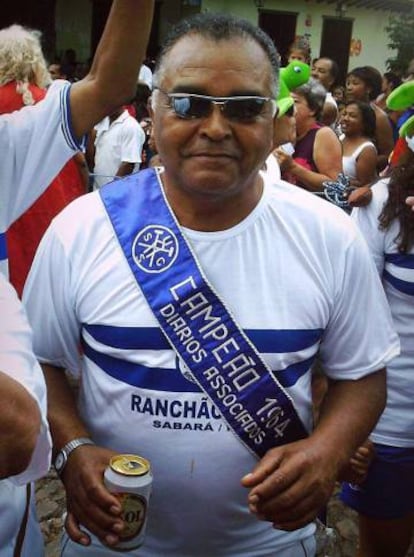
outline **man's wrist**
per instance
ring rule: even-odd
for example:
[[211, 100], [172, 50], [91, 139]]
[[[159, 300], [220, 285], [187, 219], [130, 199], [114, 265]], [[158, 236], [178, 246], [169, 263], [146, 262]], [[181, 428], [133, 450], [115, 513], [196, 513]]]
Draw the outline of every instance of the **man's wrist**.
[[79, 447], [85, 445], [92, 445], [96, 444], [89, 438], [87, 437], [81, 437], [72, 440], [66, 444], [58, 451], [54, 460], [54, 465], [55, 469], [59, 476], [61, 476], [66, 465], [69, 457], [71, 453]]

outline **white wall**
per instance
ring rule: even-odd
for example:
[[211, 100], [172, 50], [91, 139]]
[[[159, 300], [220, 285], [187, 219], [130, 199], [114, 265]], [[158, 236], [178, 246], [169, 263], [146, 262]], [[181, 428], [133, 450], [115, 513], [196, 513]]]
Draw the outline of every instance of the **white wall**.
[[[359, 55], [351, 55], [349, 59], [349, 70], [358, 66], [369, 65], [376, 67], [380, 72], [384, 72], [386, 59], [395, 55], [387, 48], [388, 38], [385, 28], [388, 22], [389, 13], [373, 10], [349, 8], [344, 16], [354, 19], [353, 26], [352, 39], [361, 40], [362, 47]], [[336, 16], [335, 9], [335, 4], [328, 4], [320, 3], [315, 0], [265, 0], [265, 9], [279, 11], [298, 12], [296, 35], [308, 35], [313, 57], [318, 57], [320, 50], [320, 44], [322, 32], [323, 16]], [[202, 11], [223, 11], [235, 13], [255, 23], [258, 23], [258, 12], [253, 0], [202, 0]]]

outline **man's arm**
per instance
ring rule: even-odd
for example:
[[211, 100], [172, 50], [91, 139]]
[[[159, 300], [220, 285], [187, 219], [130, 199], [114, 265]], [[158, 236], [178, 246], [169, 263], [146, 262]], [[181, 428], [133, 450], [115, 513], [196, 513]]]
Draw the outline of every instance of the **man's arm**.
[[0, 393], [1, 409], [0, 432], [0, 478], [19, 475], [13, 481], [20, 484], [36, 479], [46, 473], [50, 464], [50, 451], [51, 447], [49, 429], [46, 420], [46, 388], [41, 370], [33, 353], [31, 331], [21, 304], [14, 290], [0, 273]]
[[72, 118], [72, 128], [76, 137], [81, 137], [106, 115], [134, 96], [138, 72], [145, 55], [152, 19], [154, 0], [114, 0], [108, 20], [94, 58], [91, 69], [86, 77], [72, 86], [70, 96], [70, 102]]
[[291, 531], [299, 528], [312, 521], [331, 496], [337, 477], [348, 463], [355, 450], [365, 441], [379, 417], [385, 405], [386, 397], [385, 370], [381, 370], [360, 379], [353, 381], [336, 381], [331, 384], [323, 404], [320, 419], [314, 432], [309, 438], [270, 450], [251, 473], [242, 479], [242, 484], [251, 489], [248, 500], [250, 509], [261, 519], [270, 521], [278, 528]]
[[0, 389], [1, 411], [0, 434], [0, 479], [22, 473], [29, 465], [41, 427], [41, 420], [39, 408], [34, 399], [24, 387], [7, 374], [0, 371]]
[[[108, 545], [115, 545], [119, 540], [117, 533], [122, 531], [124, 525], [120, 518], [121, 508], [117, 499], [107, 491], [103, 484], [103, 473], [111, 458], [116, 452], [97, 446], [85, 445], [77, 448], [69, 456], [61, 477], [66, 489], [67, 513], [65, 527], [70, 537], [75, 541], [83, 545], [89, 545], [90, 541], [89, 536], [80, 528], [85, 527]], [[89, 433], [79, 417], [74, 396], [63, 369], [48, 365], [42, 365], [48, 392], [48, 418], [52, 435], [54, 456], [68, 442], [81, 437], [89, 437]]]
[[121, 177], [126, 176], [132, 173], [135, 167], [135, 163], [125, 162], [121, 162], [121, 163], [116, 173], [116, 176]]

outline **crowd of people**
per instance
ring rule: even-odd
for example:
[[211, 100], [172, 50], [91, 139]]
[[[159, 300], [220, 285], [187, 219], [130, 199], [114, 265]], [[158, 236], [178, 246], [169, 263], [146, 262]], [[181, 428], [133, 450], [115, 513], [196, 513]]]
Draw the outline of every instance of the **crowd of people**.
[[[100, 44], [87, 72], [78, 76], [75, 51], [47, 66], [36, 34], [17, 25], [0, 31], [0, 385], [4, 414], [0, 430], [0, 557], [41, 557], [44, 553], [31, 482], [45, 475], [52, 461], [65, 487], [67, 507], [61, 545], [61, 557], [118, 555], [117, 544], [124, 539], [125, 518], [120, 499], [105, 487], [103, 473], [114, 454], [138, 454], [149, 460], [154, 478], [144, 545], [126, 553], [146, 557], [310, 557], [316, 554], [316, 527], [337, 482], [343, 480], [342, 499], [359, 513], [360, 540], [358, 557], [404, 557], [414, 532], [414, 425], [411, 402], [413, 398], [414, 242], [414, 81], [365, 66], [349, 71], [345, 84], [338, 83], [338, 64], [325, 56], [312, 60], [309, 45], [302, 38], [292, 45], [287, 62], [296, 77], [291, 81], [272, 40], [257, 26], [230, 14], [206, 12], [172, 26], [152, 70], [143, 64], [154, 6], [153, 0], [114, 0]], [[338, 208], [329, 192], [338, 185], [346, 185]]]

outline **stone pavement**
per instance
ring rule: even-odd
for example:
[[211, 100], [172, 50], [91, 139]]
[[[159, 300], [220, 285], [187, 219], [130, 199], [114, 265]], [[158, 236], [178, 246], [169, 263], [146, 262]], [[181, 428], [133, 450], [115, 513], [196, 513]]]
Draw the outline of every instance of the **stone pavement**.
[[59, 557], [59, 539], [62, 525], [62, 521], [61, 517], [65, 507], [65, 496], [61, 481], [57, 477], [55, 472], [52, 469], [45, 478], [37, 482], [36, 487], [37, 511], [45, 541], [46, 549], [45, 557]]

